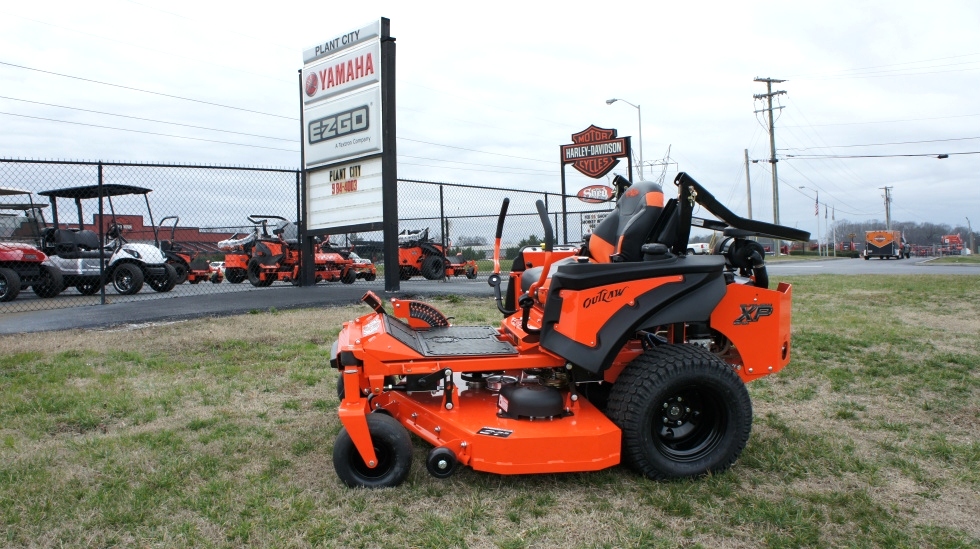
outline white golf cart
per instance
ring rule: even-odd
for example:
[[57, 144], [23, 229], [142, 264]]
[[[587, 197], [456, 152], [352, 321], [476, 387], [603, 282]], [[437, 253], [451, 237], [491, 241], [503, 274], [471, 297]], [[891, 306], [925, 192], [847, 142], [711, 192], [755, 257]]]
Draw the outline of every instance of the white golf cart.
[[[105, 282], [111, 281], [115, 291], [124, 296], [138, 293], [145, 282], [158, 292], [168, 292], [177, 284], [178, 276], [174, 268], [166, 263], [166, 259], [160, 248], [147, 195], [152, 190], [136, 186], [116, 184], [105, 184], [74, 187], [38, 192], [50, 199], [53, 225], [40, 230], [42, 249], [62, 274], [66, 285], [73, 286], [85, 296], [99, 292]], [[123, 236], [125, 227], [117, 222], [113, 197], [142, 194], [153, 231], [153, 243], [128, 242]], [[82, 200], [93, 200], [101, 221], [106, 213], [111, 217], [108, 225], [97, 227], [100, 233], [104, 226], [104, 243], [99, 233], [85, 227]], [[77, 211], [77, 226], [70, 228], [59, 219], [58, 198], [74, 200]], [[106, 198], [110, 211], [105, 213], [101, 198]]]

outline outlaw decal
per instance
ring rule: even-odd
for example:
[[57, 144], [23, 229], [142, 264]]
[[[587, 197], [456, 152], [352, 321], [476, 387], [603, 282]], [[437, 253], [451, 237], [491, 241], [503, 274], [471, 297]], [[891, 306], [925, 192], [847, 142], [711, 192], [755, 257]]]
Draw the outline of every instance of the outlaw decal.
[[585, 299], [582, 306], [585, 310], [586, 309], [598, 303], [609, 303], [623, 296], [623, 294], [628, 287], [629, 286], [623, 286], [625, 287], [610, 290], [602, 289], [596, 294]]
[[758, 322], [761, 317], [771, 316], [773, 312], [773, 307], [771, 304], [757, 305], [752, 304], [746, 305], [740, 305], [741, 312], [741, 316], [734, 321], [733, 325], [746, 325], [753, 322]]

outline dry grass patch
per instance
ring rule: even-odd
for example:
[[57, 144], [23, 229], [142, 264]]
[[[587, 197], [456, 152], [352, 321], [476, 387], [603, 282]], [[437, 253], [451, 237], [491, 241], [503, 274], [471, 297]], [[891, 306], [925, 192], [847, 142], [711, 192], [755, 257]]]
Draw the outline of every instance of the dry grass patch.
[[[464, 470], [444, 482], [430, 477], [422, 464], [428, 448], [416, 439], [414, 468], [403, 487], [374, 491], [345, 489], [336, 478], [330, 458], [337, 431], [336, 373], [327, 366], [329, 346], [343, 322], [365, 312], [364, 307], [259, 313], [226, 318], [0, 338], [0, 519], [0, 546], [417, 547], [972, 547], [979, 544], [980, 482], [980, 355], [974, 331], [980, 315], [980, 288], [961, 277], [795, 277], [794, 360], [782, 373], [750, 385], [756, 417], [750, 442], [735, 468], [723, 474], [685, 482], [652, 483], [621, 467], [595, 473], [506, 477]], [[459, 324], [493, 324], [500, 318], [491, 301], [449, 297], [433, 302]]]

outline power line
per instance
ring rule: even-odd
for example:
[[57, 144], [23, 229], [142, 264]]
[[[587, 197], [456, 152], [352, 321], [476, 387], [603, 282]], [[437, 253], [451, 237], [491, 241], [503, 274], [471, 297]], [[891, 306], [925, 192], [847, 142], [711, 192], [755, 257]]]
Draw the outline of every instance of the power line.
[[29, 67], [21, 65], [0, 61], [0, 65], [8, 66], [36, 72], [58, 76], [87, 82], [134, 91], [191, 102], [257, 114], [290, 120], [298, 121], [298, 117], [292, 117], [237, 107], [201, 100], [174, 95], [117, 84], [110, 83], [66, 74]]
[[215, 143], [273, 150], [285, 151], [289, 152], [298, 153], [299, 151], [288, 149], [222, 141], [201, 138], [182, 136], [153, 132], [106, 126], [61, 120], [4, 112], [0, 111], [0, 114], [11, 116], [68, 124], [99, 128], [120, 131], [175, 138]]
[[843, 145], [806, 147], [800, 148], [782, 148], [777, 150], [792, 151], [790, 150], [803, 151], [812, 149], [835, 148], [848, 148], [863, 147], [880, 146], [897, 145], [914, 144], [931, 143], [948, 142], [972, 140], [978, 140], [980, 137], [966, 137], [962, 138], [956, 138], [929, 140], [879, 143]]
[[436, 143], [402, 137], [396, 139], [412, 142], [466, 151], [482, 154], [498, 156], [544, 163], [554, 164], [558, 161], [550, 161], [517, 156], [500, 153], [495, 153], [455, 146]]
[[951, 156], [980, 154], [980, 151], [971, 151], [969, 152], [933, 153], [905, 154], [871, 155], [784, 155], [788, 159], [840, 159], [863, 158], [891, 158], [914, 157], [930, 157], [942, 159]]
[[79, 111], [84, 112], [151, 122], [178, 126], [196, 129], [200, 129], [246, 136], [297, 143], [299, 140], [253, 134], [186, 124], [139, 117], [106, 112], [62, 105], [41, 102], [4, 96], [0, 96], [0, 99], [4, 99], [35, 104]]

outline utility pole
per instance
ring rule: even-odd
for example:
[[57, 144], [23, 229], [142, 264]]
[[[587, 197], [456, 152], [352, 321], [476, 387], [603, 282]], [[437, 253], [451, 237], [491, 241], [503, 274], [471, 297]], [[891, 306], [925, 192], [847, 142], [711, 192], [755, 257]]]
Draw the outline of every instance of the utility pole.
[[749, 168], [750, 164], [749, 163], [748, 149], [744, 149], [744, 157], [746, 174], [747, 194], [748, 218], [753, 220], [752, 211], [751, 186]]
[[[773, 203], [774, 223], [778, 225], [780, 223], [779, 214], [778, 182], [776, 152], [774, 136], [774, 123], [772, 99], [774, 96], [785, 94], [785, 91], [772, 92], [772, 83], [782, 83], [786, 80], [756, 77], [753, 81], [760, 82], [765, 82], [767, 85], [767, 94], [754, 94], [754, 99], [766, 99], [768, 103], [767, 112], [768, 110], [769, 126], [770, 148], [771, 155], [770, 160], [772, 168], [773, 194]], [[777, 107], [778, 110], [784, 107]], [[757, 113], [762, 111], [754, 111]]]
[[890, 206], [892, 199], [891, 200], [890, 190], [894, 187], [886, 186], [881, 188], [885, 190], [885, 196], [886, 224], [886, 230], [891, 230], [891, 223]]

